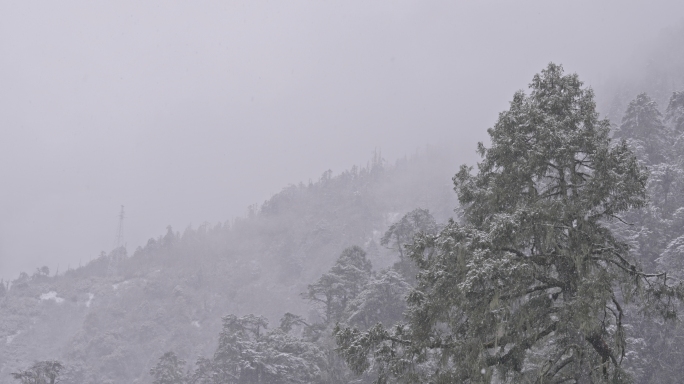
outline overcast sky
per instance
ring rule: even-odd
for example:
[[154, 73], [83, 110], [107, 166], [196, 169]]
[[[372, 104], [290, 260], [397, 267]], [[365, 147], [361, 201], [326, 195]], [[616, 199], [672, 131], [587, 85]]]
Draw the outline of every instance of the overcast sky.
[[62, 271], [112, 249], [120, 204], [126, 206], [125, 237], [130, 253], [149, 238], [163, 234], [168, 224], [181, 231], [189, 225], [222, 222], [245, 214], [247, 205], [260, 203], [289, 184], [316, 179], [328, 168], [336, 174], [356, 164], [365, 164], [377, 147], [390, 162], [427, 144], [444, 144], [459, 152], [463, 162], [475, 162], [474, 148], [518, 89], [525, 88], [535, 74], [553, 60], [595, 87], [623, 61], [636, 45], [656, 36], [662, 28], [682, 23], [683, 1], [387, 1], [110, 1], [19, 1], [0, 1], [0, 277], [8, 279], [43, 265]]

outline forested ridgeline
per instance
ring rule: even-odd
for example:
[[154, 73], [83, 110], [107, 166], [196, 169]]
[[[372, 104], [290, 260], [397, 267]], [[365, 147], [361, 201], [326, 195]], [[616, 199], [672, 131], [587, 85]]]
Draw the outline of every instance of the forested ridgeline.
[[276, 324], [285, 312], [296, 313], [309, 323], [317, 322], [318, 313], [301, 295], [311, 283], [332, 267], [343, 249], [358, 244], [377, 268], [389, 266], [396, 261], [395, 252], [381, 245], [382, 237], [389, 225], [417, 207], [424, 207], [442, 221], [454, 214], [456, 203], [450, 180], [455, 164], [452, 153], [443, 148], [428, 147], [388, 165], [377, 153], [365, 167], [356, 167], [335, 176], [327, 170], [318, 181], [289, 186], [260, 206], [251, 206], [247, 217], [223, 224], [204, 224], [195, 229], [189, 228], [180, 233], [168, 227], [166, 235], [151, 240], [130, 255], [122, 248], [101, 255], [84, 266], [55, 275], [44, 267], [29, 275], [25, 273], [0, 288], [0, 383], [15, 382], [9, 374], [30, 367], [33, 361], [57, 360], [63, 363], [62, 382], [95, 383], [150, 382], [149, 370], [164, 352], [173, 351], [188, 360], [211, 355], [216, 347], [223, 316], [257, 314]]
[[328, 171], [316, 182], [289, 186], [262, 205], [251, 207], [245, 219], [176, 232], [172, 229], [129, 255], [123, 248], [101, 256], [82, 267], [54, 276], [45, 267], [0, 286], [0, 382], [44, 383], [58, 379], [65, 383], [402, 383], [679, 383], [684, 375], [684, 329], [680, 319], [684, 272], [684, 97], [679, 54], [668, 51], [681, 34], [675, 31], [652, 49], [653, 70], [614, 91], [613, 104], [602, 103], [610, 122], [598, 114], [594, 92], [554, 63], [534, 77], [527, 92], [517, 92], [490, 132], [491, 144], [478, 146], [480, 163], [458, 168], [448, 151], [431, 148], [389, 166], [377, 155], [365, 166], [334, 175]]
[[677, 383], [682, 379], [682, 350], [678, 342], [684, 335], [679, 318], [684, 291], [681, 281], [684, 231], [684, 152], [679, 144], [684, 140], [684, 93], [673, 92], [663, 115], [648, 94], [639, 94], [629, 104], [619, 125], [598, 118], [591, 89], [584, 88], [577, 75], [564, 75], [562, 67], [551, 64], [530, 83], [530, 94], [519, 92], [490, 132], [492, 146], [477, 149], [483, 158], [476, 170], [464, 165], [453, 179], [462, 210], [458, 218], [439, 225], [427, 210], [415, 209], [389, 227], [380, 242], [397, 253], [397, 261], [389, 269], [374, 269], [362, 247], [344, 248], [334, 266], [307, 287], [302, 296], [318, 313], [307, 318], [287, 313], [269, 329], [266, 319], [254, 316], [225, 315], [215, 351], [189, 364], [172, 351], [166, 352], [149, 371], [155, 383], [383, 383], [387, 382], [432, 383], [526, 382], [531, 383]]

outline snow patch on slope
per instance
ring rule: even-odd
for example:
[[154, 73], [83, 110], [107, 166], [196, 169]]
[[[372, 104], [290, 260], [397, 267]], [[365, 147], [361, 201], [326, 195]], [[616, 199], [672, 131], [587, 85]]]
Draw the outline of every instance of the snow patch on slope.
[[112, 285], [113, 290], [117, 290], [120, 286], [124, 286], [128, 284], [129, 282], [128, 280], [113, 284]]
[[16, 334], [8, 335], [6, 338], [6, 344], [8, 345], [12, 343], [13, 339], [17, 336], [23, 332], [20, 330], [15, 333]]
[[54, 291], [49, 291], [49, 292], [41, 294], [40, 296], [40, 300], [42, 301], [53, 300], [57, 303], [61, 303], [65, 300], [62, 298], [57, 296], [57, 293]]
[[92, 293], [88, 293], [88, 299], [85, 304], [86, 307], [89, 307], [94, 297], [94, 294]]

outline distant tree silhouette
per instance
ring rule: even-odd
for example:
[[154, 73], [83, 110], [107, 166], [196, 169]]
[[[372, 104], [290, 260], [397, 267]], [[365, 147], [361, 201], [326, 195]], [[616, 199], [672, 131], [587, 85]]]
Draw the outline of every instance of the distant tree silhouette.
[[23, 384], [56, 384], [60, 373], [64, 368], [60, 361], [52, 360], [49, 361], [39, 361], [34, 363], [29, 369], [11, 373], [12, 377]]
[[185, 361], [182, 360], [177, 357], [174, 352], [167, 352], [161, 356], [156, 366], [151, 369], [150, 374], [154, 377], [153, 384], [185, 384], [187, 381], [184, 372]]

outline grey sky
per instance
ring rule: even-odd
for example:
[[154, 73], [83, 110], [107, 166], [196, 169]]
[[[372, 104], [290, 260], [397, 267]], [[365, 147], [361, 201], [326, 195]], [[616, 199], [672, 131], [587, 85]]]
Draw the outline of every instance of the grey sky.
[[376, 146], [390, 162], [428, 143], [448, 145], [459, 151], [463, 162], [474, 162], [475, 142], [486, 139], [486, 132], [517, 89], [525, 88], [531, 77], [550, 61], [561, 63], [592, 86], [614, 71], [635, 46], [656, 35], [663, 28], [681, 23], [684, 7], [681, 1], [399, 1], [225, 1], [179, 2], [170, 1], [60, 2], [0, 1], [0, 277], [7, 279], [43, 265], [62, 271], [112, 248], [120, 205], [126, 205], [125, 235], [129, 251], [164, 232], [168, 224], [181, 231], [190, 224], [213, 223], [244, 215], [249, 204], [260, 203], [290, 183], [315, 179], [329, 167], [336, 173], [368, 160]]

